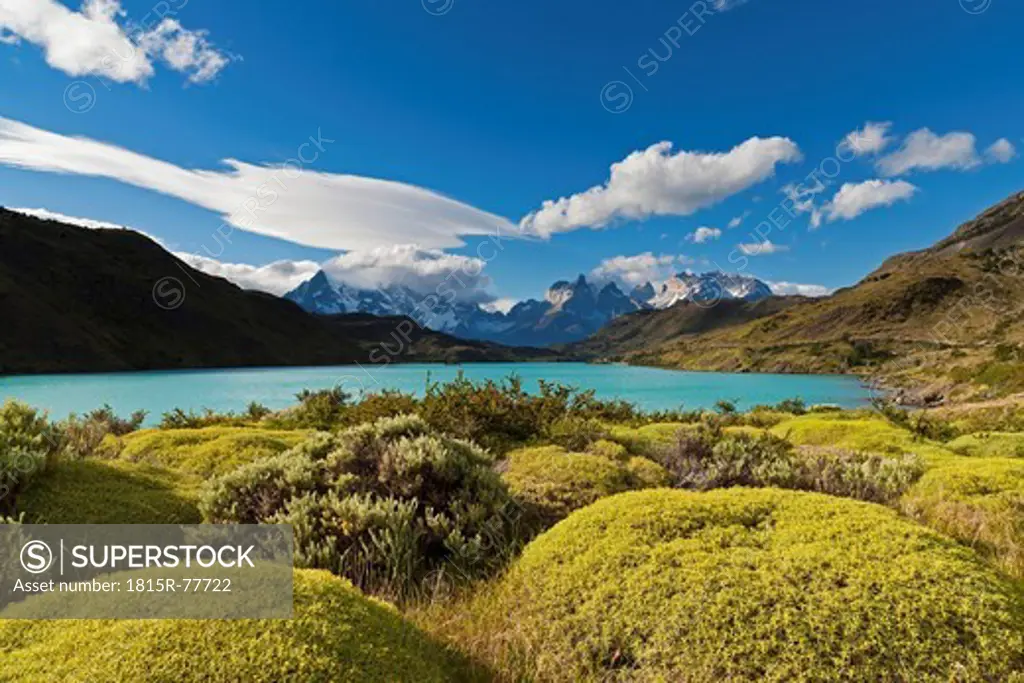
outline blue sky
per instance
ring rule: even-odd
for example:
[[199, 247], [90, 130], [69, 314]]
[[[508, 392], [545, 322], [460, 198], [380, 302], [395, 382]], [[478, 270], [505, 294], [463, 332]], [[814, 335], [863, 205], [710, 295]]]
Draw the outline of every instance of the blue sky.
[[[538, 297], [552, 281], [591, 271], [617, 256], [602, 272], [632, 282], [640, 275], [677, 269], [738, 268], [769, 281], [836, 287], [852, 284], [893, 252], [927, 246], [987, 206], [1022, 188], [1020, 159], [1024, 98], [1017, 72], [1024, 53], [1019, 37], [1024, 5], [1006, 0], [833, 0], [753, 0], [714, 12], [684, 3], [527, 0], [502, 4], [431, 0], [390, 3], [312, 1], [270, 7], [237, 0], [163, 2], [175, 24], [161, 26], [153, 0], [41, 1], [36, 16], [21, 16], [16, 1], [0, 1], [0, 118], [0, 204], [130, 225], [161, 239], [170, 249], [255, 266], [282, 260], [322, 262], [350, 252], [335, 270], [359, 279], [359, 268], [371, 268], [373, 279], [478, 259], [491, 228], [512, 230], [547, 200], [580, 196], [532, 225], [528, 238], [502, 240], [500, 252], [487, 259], [479, 284], [495, 297]], [[243, 197], [268, 180], [264, 165], [284, 163], [312, 136], [322, 143], [289, 195], [265, 214], [278, 213], [260, 234], [235, 228], [228, 245], [213, 235], [223, 221], [222, 196]], [[764, 242], [752, 232], [787, 198], [782, 188], [805, 180], [848, 134], [876, 122], [874, 142], [838, 164], [830, 187], [800, 197], [814, 206], [766, 237], [775, 248], [744, 258], [737, 245]], [[144, 46], [115, 81], [94, 53], [68, 54], [68, 35], [108, 42], [112, 26]], [[165, 192], [179, 169], [222, 171], [225, 158], [252, 165], [228, 187], [214, 183], [172, 196], [123, 182], [132, 173]], [[135, 153], [118, 162], [118, 177], [95, 178], [70, 141], [75, 136]], [[581, 193], [609, 182], [609, 166], [646, 149], [648, 154], [625, 165], [623, 176], [590, 197]], [[79, 11], [103, 24], [101, 32], [67, 17]], [[463, 259], [437, 254], [393, 247], [414, 242]], [[715, 160], [755, 137], [767, 142]], [[340, 175], [391, 181], [354, 185]], [[691, 237], [699, 227], [711, 228], [702, 244]], [[665, 140], [673, 147], [654, 153], [647, 148]], [[174, 166], [150, 167], [146, 157]]]

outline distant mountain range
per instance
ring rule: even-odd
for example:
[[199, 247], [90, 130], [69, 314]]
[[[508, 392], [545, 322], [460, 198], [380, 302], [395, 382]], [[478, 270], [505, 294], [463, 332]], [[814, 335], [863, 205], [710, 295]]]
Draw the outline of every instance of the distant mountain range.
[[515, 349], [480, 341], [465, 341], [420, 327], [403, 317], [377, 317], [365, 314], [322, 316], [309, 314], [291, 302], [269, 294], [244, 290], [224, 279], [195, 270], [143, 234], [128, 229], [90, 229], [27, 216], [0, 208], [0, 318], [5, 324], [0, 339], [0, 374], [258, 366], [323, 365], [359, 362], [373, 366], [402, 361], [509, 361], [553, 358], [554, 353], [533, 349]]
[[661, 310], [686, 302], [709, 305], [726, 299], [753, 303], [772, 296], [771, 289], [764, 282], [748, 276], [711, 272], [702, 274], [680, 273], [657, 286], [649, 282], [625, 293], [614, 282], [600, 283], [589, 282], [583, 274], [573, 281], [558, 281], [549, 288], [544, 299], [520, 301], [506, 313], [485, 310], [477, 304], [437, 301], [438, 297], [428, 297], [401, 285], [396, 285], [373, 290], [356, 288], [331, 279], [321, 270], [312, 278], [284, 296], [309, 312], [328, 314], [360, 312], [378, 315], [402, 315], [412, 317], [428, 328], [462, 338], [491, 341], [513, 346], [547, 346], [579, 341], [595, 333], [611, 321], [625, 314], [648, 310]]
[[[681, 273], [656, 287], [650, 282], [626, 292], [614, 283], [591, 283], [585, 277], [554, 283], [543, 300], [521, 301], [506, 313], [486, 311], [476, 304], [456, 303], [428, 312], [421, 310], [422, 295], [400, 286], [371, 291], [340, 285], [320, 273], [283, 298], [242, 289], [224, 279], [194, 269], [139, 232], [119, 229], [87, 229], [0, 209], [0, 319], [8, 323], [0, 337], [0, 374], [247, 366], [318, 365], [363, 362], [379, 365], [382, 352], [391, 362], [586, 359], [693, 369], [753, 372], [854, 372], [872, 375], [890, 385], [925, 386], [924, 401], [967, 393], [992, 398], [1024, 389], [1024, 192], [992, 207], [928, 249], [893, 256], [858, 283], [820, 299], [772, 296], [769, 286], [755, 278], [719, 273]], [[524, 347], [557, 344], [557, 350]]]

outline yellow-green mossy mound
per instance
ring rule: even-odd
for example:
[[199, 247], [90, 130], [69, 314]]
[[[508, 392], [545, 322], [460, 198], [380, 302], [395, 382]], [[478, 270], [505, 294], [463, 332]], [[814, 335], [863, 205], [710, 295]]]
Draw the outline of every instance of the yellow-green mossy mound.
[[603, 497], [630, 490], [665, 485], [669, 478], [668, 473], [657, 464], [639, 457], [624, 462], [592, 453], [572, 453], [558, 446], [535, 447], [511, 452], [502, 467], [502, 476], [514, 498], [549, 524], [563, 518], [574, 510], [584, 507]]
[[412, 683], [487, 680], [461, 660], [410, 624], [390, 606], [364, 596], [347, 582], [322, 571], [300, 570], [295, 572], [295, 616], [290, 620], [0, 621], [0, 680], [13, 682], [46, 681], [242, 682], [263, 683], [407, 682]]
[[75, 461], [60, 462], [17, 497], [15, 504], [16, 512], [25, 514], [25, 523], [70, 524], [195, 524], [201, 521], [198, 505], [198, 478], [151, 466], [127, 462], [87, 459]]
[[614, 426], [610, 428], [610, 439], [625, 446], [629, 452], [636, 455], [649, 456], [655, 454], [660, 449], [675, 443], [681, 430], [692, 430], [698, 427], [698, 423], [656, 423], [638, 427]]
[[1024, 458], [1024, 433], [983, 432], [975, 434], [964, 435], [946, 444], [947, 448], [961, 455], [976, 457], [1011, 457]]
[[1024, 579], [1024, 458], [977, 458], [961, 457], [929, 470], [900, 500], [901, 509], [910, 516], [966, 543], [992, 557], [1011, 575]]
[[160, 466], [205, 477], [220, 475], [234, 470], [239, 466], [280, 454], [305, 440], [310, 434], [304, 430], [271, 430], [256, 428], [226, 427], [208, 427], [199, 429], [145, 430], [128, 434], [124, 437], [108, 439], [105, 448], [119, 452], [119, 459]]
[[[539, 681], [822, 681], [1024, 681], [1024, 600], [1018, 584], [1011, 583], [970, 550], [881, 506], [810, 493], [762, 489], [732, 489], [701, 493], [660, 489], [613, 496], [576, 512], [531, 543], [513, 570], [485, 600], [500, 646], [489, 651], [507, 667], [519, 665]], [[494, 626], [494, 614], [502, 614], [503, 626]]]

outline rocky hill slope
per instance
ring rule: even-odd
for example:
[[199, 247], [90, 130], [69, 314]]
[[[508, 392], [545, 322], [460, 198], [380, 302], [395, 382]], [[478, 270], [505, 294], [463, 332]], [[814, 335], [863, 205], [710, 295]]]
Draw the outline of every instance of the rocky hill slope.
[[869, 376], [883, 384], [918, 388], [922, 396], [933, 398], [968, 395], [988, 398], [1024, 389], [1024, 195], [1020, 192], [968, 222], [929, 249], [895, 255], [855, 285], [825, 298], [792, 302], [777, 309], [726, 305], [722, 313], [695, 308], [629, 315], [575, 348], [595, 356], [631, 362], [692, 369], [773, 372], [851, 372]]

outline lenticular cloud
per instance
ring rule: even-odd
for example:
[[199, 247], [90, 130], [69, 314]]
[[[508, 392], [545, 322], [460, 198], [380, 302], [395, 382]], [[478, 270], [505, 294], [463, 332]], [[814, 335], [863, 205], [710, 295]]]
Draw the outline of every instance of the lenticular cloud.
[[319, 131], [297, 144], [296, 159], [281, 165], [258, 165], [232, 159], [224, 160], [225, 170], [191, 170], [103, 142], [44, 131], [16, 121], [0, 118], [0, 164], [37, 171], [108, 178], [182, 199], [218, 213], [229, 226], [310, 246], [338, 250], [364, 250], [413, 242], [424, 248], [451, 248], [463, 245], [462, 235], [511, 235], [519, 230], [506, 219], [426, 189], [403, 183], [358, 176], [314, 171], [307, 166], [331, 154], [332, 141]]

